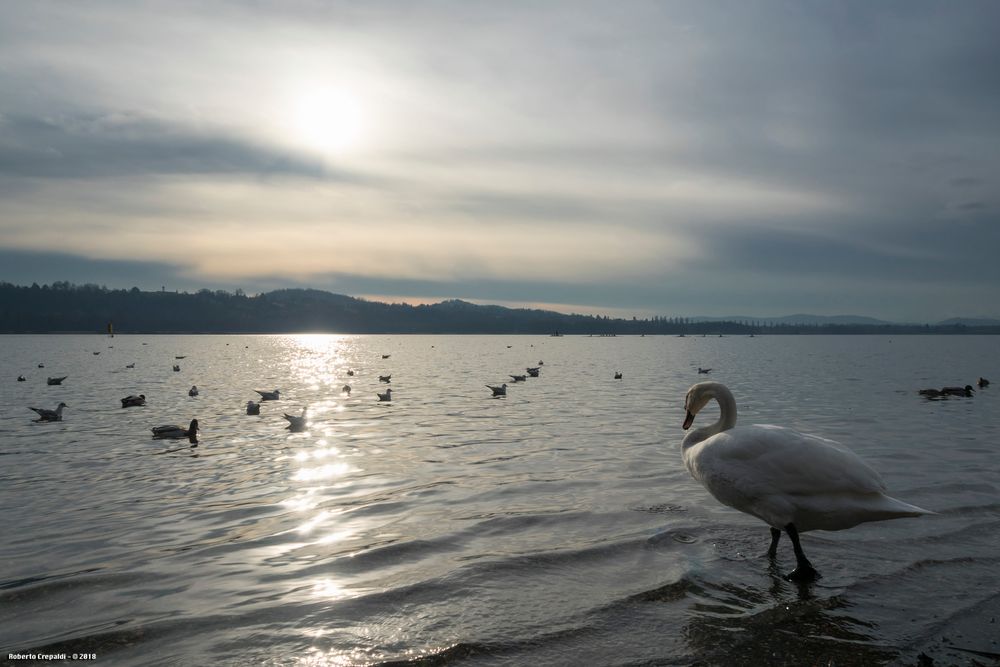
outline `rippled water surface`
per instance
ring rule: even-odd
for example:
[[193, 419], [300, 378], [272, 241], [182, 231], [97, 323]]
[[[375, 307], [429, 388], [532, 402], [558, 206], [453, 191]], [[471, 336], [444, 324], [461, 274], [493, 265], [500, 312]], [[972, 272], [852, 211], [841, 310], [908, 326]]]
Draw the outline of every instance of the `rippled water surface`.
[[[99, 664], [201, 665], [206, 664], [325, 665], [381, 664], [546, 665], [915, 664], [922, 653], [942, 664], [995, 664], [1000, 658], [1000, 382], [970, 398], [924, 401], [915, 390], [1000, 378], [999, 339], [973, 336], [850, 337], [738, 337], [314, 336], [6, 336], [0, 368], [0, 508], [0, 653], [96, 653]], [[805, 534], [802, 545], [824, 577], [813, 585], [793, 585], [779, 577], [795, 565], [786, 540], [775, 564], [763, 556], [770, 536], [764, 523], [718, 504], [685, 471], [679, 452], [685, 390], [700, 379], [699, 365], [734, 390], [742, 423], [778, 423], [842, 441], [882, 472], [893, 496], [939, 512], [934, 516], [862, 525], [846, 532]], [[152, 440], [149, 428], [164, 423], [186, 424], [193, 417], [202, 423], [201, 444]], [[67, 402], [64, 422], [35, 423], [28, 406], [51, 408]], [[283, 397], [247, 417], [245, 401], [276, 387]], [[282, 415], [308, 406], [309, 430], [289, 433]], [[539, 377], [515, 385], [508, 376], [543, 362]], [[148, 406], [122, 410], [120, 397], [145, 393]], [[494, 400], [485, 386], [507, 380], [508, 396]], [[393, 402], [380, 404], [374, 395], [390, 385]], [[64, 375], [63, 386], [46, 386], [45, 377]]]

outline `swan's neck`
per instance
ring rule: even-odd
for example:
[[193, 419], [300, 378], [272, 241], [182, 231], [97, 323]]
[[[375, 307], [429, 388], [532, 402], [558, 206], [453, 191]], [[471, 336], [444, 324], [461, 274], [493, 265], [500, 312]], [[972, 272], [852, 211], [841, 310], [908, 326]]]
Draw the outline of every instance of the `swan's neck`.
[[690, 431], [683, 441], [683, 448], [687, 448], [721, 432], [735, 427], [737, 419], [737, 411], [735, 399], [730, 391], [724, 385], [718, 384], [713, 387], [711, 395], [716, 400], [720, 407], [720, 417], [715, 423]]

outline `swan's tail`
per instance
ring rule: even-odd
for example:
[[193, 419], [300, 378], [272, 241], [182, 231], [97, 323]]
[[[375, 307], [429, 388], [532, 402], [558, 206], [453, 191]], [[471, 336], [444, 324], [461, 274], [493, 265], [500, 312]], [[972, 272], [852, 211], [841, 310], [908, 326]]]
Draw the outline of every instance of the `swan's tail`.
[[893, 514], [889, 518], [913, 517], [923, 515], [933, 515], [938, 513], [898, 500], [889, 496], [884, 496], [884, 503], [887, 510]]

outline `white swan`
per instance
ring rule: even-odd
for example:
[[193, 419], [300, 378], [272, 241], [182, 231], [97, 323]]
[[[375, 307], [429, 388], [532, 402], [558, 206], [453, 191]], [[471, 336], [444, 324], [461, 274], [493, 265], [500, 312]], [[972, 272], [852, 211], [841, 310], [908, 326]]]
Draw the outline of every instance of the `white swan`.
[[736, 426], [736, 402], [728, 388], [718, 382], [702, 382], [690, 387], [685, 400], [686, 417], [682, 428], [688, 429], [699, 412], [714, 398], [719, 404], [722, 414], [716, 423], [690, 432], [683, 440], [682, 455], [688, 471], [720, 502], [756, 517], [771, 525], [772, 540], [767, 555], [774, 558], [782, 529], [790, 536], [796, 557], [796, 568], [785, 577], [792, 580], [812, 580], [819, 576], [802, 551], [798, 533], [813, 530], [843, 530], [865, 522], [917, 516], [934, 513], [889, 497], [880, 475], [846, 447], [830, 440], [771, 425]]

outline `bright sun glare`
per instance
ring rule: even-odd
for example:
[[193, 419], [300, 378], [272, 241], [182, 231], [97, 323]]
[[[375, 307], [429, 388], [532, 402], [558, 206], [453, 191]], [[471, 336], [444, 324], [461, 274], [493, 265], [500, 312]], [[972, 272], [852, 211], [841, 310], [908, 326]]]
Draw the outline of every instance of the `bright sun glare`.
[[292, 123], [295, 142], [308, 150], [328, 155], [340, 155], [356, 148], [363, 135], [363, 108], [357, 96], [345, 89], [314, 89], [299, 96], [294, 105]]

